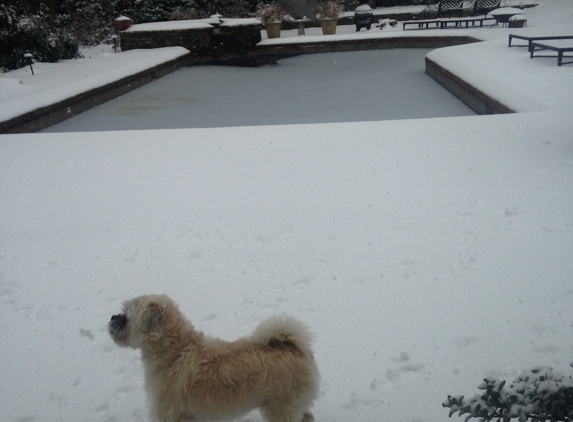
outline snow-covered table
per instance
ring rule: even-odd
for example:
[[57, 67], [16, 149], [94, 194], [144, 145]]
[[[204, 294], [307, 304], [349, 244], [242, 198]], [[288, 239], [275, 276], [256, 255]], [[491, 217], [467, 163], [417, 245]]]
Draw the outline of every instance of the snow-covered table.
[[524, 13], [521, 9], [510, 7], [506, 7], [502, 8], [496, 9], [489, 13], [496, 19], [498, 23], [502, 23], [502, 27], [508, 26], [510, 18], [516, 15], [520, 15]]

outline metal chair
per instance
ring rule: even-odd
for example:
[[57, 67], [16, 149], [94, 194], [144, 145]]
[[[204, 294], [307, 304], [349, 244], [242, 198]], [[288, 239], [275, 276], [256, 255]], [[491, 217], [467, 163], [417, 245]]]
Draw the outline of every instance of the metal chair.
[[501, 0], [475, 0], [473, 8], [473, 16], [486, 15], [493, 10], [499, 8]]

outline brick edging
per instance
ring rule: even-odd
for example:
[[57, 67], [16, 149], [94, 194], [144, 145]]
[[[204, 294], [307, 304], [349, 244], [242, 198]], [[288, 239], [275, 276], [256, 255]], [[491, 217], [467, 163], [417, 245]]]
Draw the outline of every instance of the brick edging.
[[477, 113], [481, 115], [515, 113], [515, 111], [474, 87], [427, 57], [425, 59], [426, 68], [426, 73]]
[[288, 55], [307, 54], [329, 52], [353, 51], [383, 49], [402, 48], [438, 48], [470, 43], [479, 42], [480, 40], [467, 36], [430, 37], [414, 36], [406, 37], [373, 38], [357, 39], [351, 39], [332, 41], [322, 41], [310, 43], [294, 43], [258, 45], [256, 50], [248, 55], [261, 55], [269, 54], [278, 55], [283, 54]]
[[96, 88], [84, 92], [50, 105], [39, 108], [7, 120], [0, 122], [0, 134], [21, 133], [33, 133], [68, 119], [78, 114], [142, 86], [156, 79], [172, 72], [191, 63], [191, 57], [189, 53], [161, 64]]

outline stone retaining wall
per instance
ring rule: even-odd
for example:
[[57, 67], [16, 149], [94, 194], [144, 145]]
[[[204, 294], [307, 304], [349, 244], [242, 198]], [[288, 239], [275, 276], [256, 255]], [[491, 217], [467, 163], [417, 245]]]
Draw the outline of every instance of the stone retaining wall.
[[276, 55], [278, 56], [283, 55], [287, 56], [316, 53], [350, 51], [401, 48], [438, 48], [476, 42], [480, 42], [476, 38], [465, 36], [431, 37], [415, 36], [410, 37], [396, 37], [382, 38], [360, 39], [350, 39], [335, 41], [328, 40], [310, 43], [291, 43], [278, 45], [268, 44], [258, 46], [258, 49], [249, 55], [253, 56]]
[[126, 51], [134, 49], [146, 49], [179, 46], [183, 47], [189, 50], [192, 55], [207, 55], [211, 53], [209, 48], [213, 32], [215, 28], [212, 27], [208, 28], [161, 31], [147, 31], [129, 32], [124, 31], [120, 32], [120, 42], [122, 51]]
[[229, 54], [245, 54], [256, 49], [257, 44], [261, 41], [262, 24], [234, 25], [228, 25], [224, 24], [202, 28], [195, 28], [172, 30], [133, 31], [120, 31], [120, 41], [122, 50], [159, 48], [173, 46], [180, 46], [189, 50], [192, 56], [203, 57], [211, 59], [216, 59]]
[[228, 26], [223, 23], [214, 32], [209, 47], [211, 55], [214, 59], [218, 59], [227, 55], [243, 55], [256, 49], [258, 43], [262, 40], [261, 35], [261, 31], [264, 27], [262, 23], [257, 25]]

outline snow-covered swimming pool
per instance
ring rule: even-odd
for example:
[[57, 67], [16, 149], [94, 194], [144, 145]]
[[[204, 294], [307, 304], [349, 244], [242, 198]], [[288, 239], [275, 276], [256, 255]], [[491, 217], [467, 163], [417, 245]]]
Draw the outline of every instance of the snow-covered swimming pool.
[[473, 111], [424, 73], [424, 57], [430, 49], [394, 49], [306, 55], [282, 60], [277, 64], [254, 68], [215, 66], [198, 66], [182, 69], [145, 86], [45, 130], [52, 132], [215, 127], [386, 120], [475, 115]]

